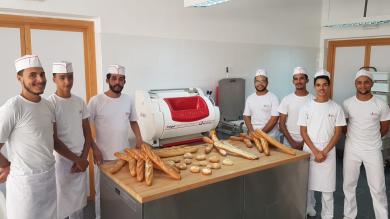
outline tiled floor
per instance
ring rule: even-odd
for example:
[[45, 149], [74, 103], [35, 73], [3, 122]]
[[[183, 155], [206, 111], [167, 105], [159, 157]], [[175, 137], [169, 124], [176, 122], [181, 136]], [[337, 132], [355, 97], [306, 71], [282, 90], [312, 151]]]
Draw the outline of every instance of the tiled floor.
[[[357, 219], [373, 219], [375, 218], [370, 194], [367, 183], [364, 167], [362, 165], [359, 181], [358, 180], [357, 194], [358, 214]], [[334, 194], [334, 204], [335, 212], [334, 219], [341, 219], [343, 216], [343, 203], [344, 197], [342, 189], [342, 159], [338, 158], [337, 163], [337, 168], [336, 191]], [[90, 219], [94, 218], [94, 206], [93, 202], [87, 204], [87, 206], [84, 211], [85, 219]], [[387, 193], [388, 200], [390, 200], [390, 167], [387, 167], [385, 170]], [[321, 206], [320, 195], [318, 192], [316, 195], [317, 205], [316, 210], [318, 213], [316, 217], [308, 217], [311, 219], [320, 219]]]

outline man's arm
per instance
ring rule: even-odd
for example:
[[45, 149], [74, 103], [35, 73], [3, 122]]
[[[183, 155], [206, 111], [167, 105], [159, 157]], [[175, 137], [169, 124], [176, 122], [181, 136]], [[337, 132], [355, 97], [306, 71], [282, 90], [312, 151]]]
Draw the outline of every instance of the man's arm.
[[249, 116], [243, 115], [243, 117], [244, 121], [249, 133], [254, 131], [251, 121], [251, 116]]
[[305, 126], [300, 126], [300, 132], [303, 139], [306, 144], [310, 149], [315, 157], [316, 162], [321, 162], [325, 160], [325, 158], [323, 154], [321, 153], [320, 152], [315, 146], [308, 135], [307, 131], [307, 127]]
[[83, 132], [85, 141], [83, 149], [81, 156], [81, 158], [86, 159], [88, 158], [88, 154], [91, 147], [92, 147], [91, 145], [93, 141], [92, 136], [92, 134], [90, 126], [88, 119], [83, 119], [82, 122]]
[[88, 161], [79, 157], [71, 151], [68, 148], [57, 136], [56, 123], [53, 123], [53, 127], [54, 135], [53, 133], [54, 143], [54, 150], [61, 155], [66, 158], [74, 162], [79, 170], [84, 171], [88, 166]]
[[323, 150], [324, 155], [327, 156], [328, 153], [333, 149], [340, 138], [341, 136], [343, 127], [346, 127], [344, 126], [336, 126], [334, 134], [328, 144]]
[[277, 122], [279, 118], [279, 116], [271, 116], [271, 117], [263, 128], [262, 131], [266, 132], [267, 133], [271, 131], [277, 123]]
[[143, 142], [139, 126], [137, 121], [130, 121], [130, 125], [132, 130], [133, 131], [136, 138], [136, 147], [139, 148], [141, 147], [141, 145]]
[[[10, 170], [10, 163], [7, 158], [6, 159], [2, 153], [0, 153], [0, 183], [4, 183], [6, 180]], [[4, 143], [0, 143], [0, 150], [3, 147]]]
[[380, 124], [380, 129], [381, 137], [385, 136], [389, 130], [389, 128], [390, 120], [386, 120], [388, 121], [381, 121]]
[[287, 119], [288, 115], [280, 113], [279, 122], [279, 126], [280, 130], [286, 138], [291, 146], [293, 147], [291, 148], [302, 150], [304, 142], [298, 142], [293, 139], [288, 130], [286, 124]]

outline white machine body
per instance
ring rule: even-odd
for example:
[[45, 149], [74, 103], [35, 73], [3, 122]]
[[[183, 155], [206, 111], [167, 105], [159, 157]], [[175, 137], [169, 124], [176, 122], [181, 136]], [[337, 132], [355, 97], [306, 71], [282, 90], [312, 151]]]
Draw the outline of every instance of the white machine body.
[[149, 143], [154, 146], [166, 146], [175, 144], [175, 142], [188, 143], [190, 139], [199, 134], [215, 128], [218, 124], [220, 117], [220, 113], [219, 108], [213, 105], [209, 98], [208, 99], [199, 88], [184, 88], [182, 89], [174, 89], [156, 90], [144, 91], [138, 90], [135, 94], [135, 104], [138, 117], [138, 121], [144, 141]]

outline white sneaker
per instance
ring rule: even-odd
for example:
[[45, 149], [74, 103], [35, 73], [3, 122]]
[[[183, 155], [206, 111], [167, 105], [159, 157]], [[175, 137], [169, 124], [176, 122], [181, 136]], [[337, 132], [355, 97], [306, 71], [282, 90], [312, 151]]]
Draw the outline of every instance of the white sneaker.
[[307, 209], [307, 215], [311, 217], [315, 217], [316, 216], [316, 212], [314, 208], [309, 208], [311, 209]]

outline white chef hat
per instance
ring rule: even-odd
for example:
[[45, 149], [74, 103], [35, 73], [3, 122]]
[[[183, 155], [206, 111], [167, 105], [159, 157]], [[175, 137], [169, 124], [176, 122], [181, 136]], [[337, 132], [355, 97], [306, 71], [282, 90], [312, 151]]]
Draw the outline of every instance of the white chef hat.
[[373, 75], [368, 71], [364, 69], [359, 70], [356, 74], [355, 79], [355, 81], [358, 77], [362, 76], [366, 76], [370, 78], [372, 81], [373, 79]]
[[295, 67], [293, 72], [293, 76], [299, 74], [303, 74], [307, 75], [307, 70], [303, 67]]
[[267, 77], [267, 73], [266, 69], [258, 69], [255, 74], [255, 77], [260, 76], [262, 76]]
[[314, 77], [315, 78], [316, 78], [320, 76], [326, 76], [330, 78], [330, 76], [329, 72], [323, 69], [318, 70], [315, 74]]
[[73, 69], [72, 64], [71, 62], [61, 61], [63, 62], [57, 62], [53, 63], [52, 68], [52, 73], [73, 73]]
[[120, 65], [109, 65], [107, 68], [107, 74], [116, 74], [125, 75], [125, 67]]
[[25, 69], [29, 68], [38, 67], [42, 67], [42, 66], [40, 62], [39, 57], [36, 55], [25, 55], [15, 60], [15, 64], [16, 72], [18, 72]]

